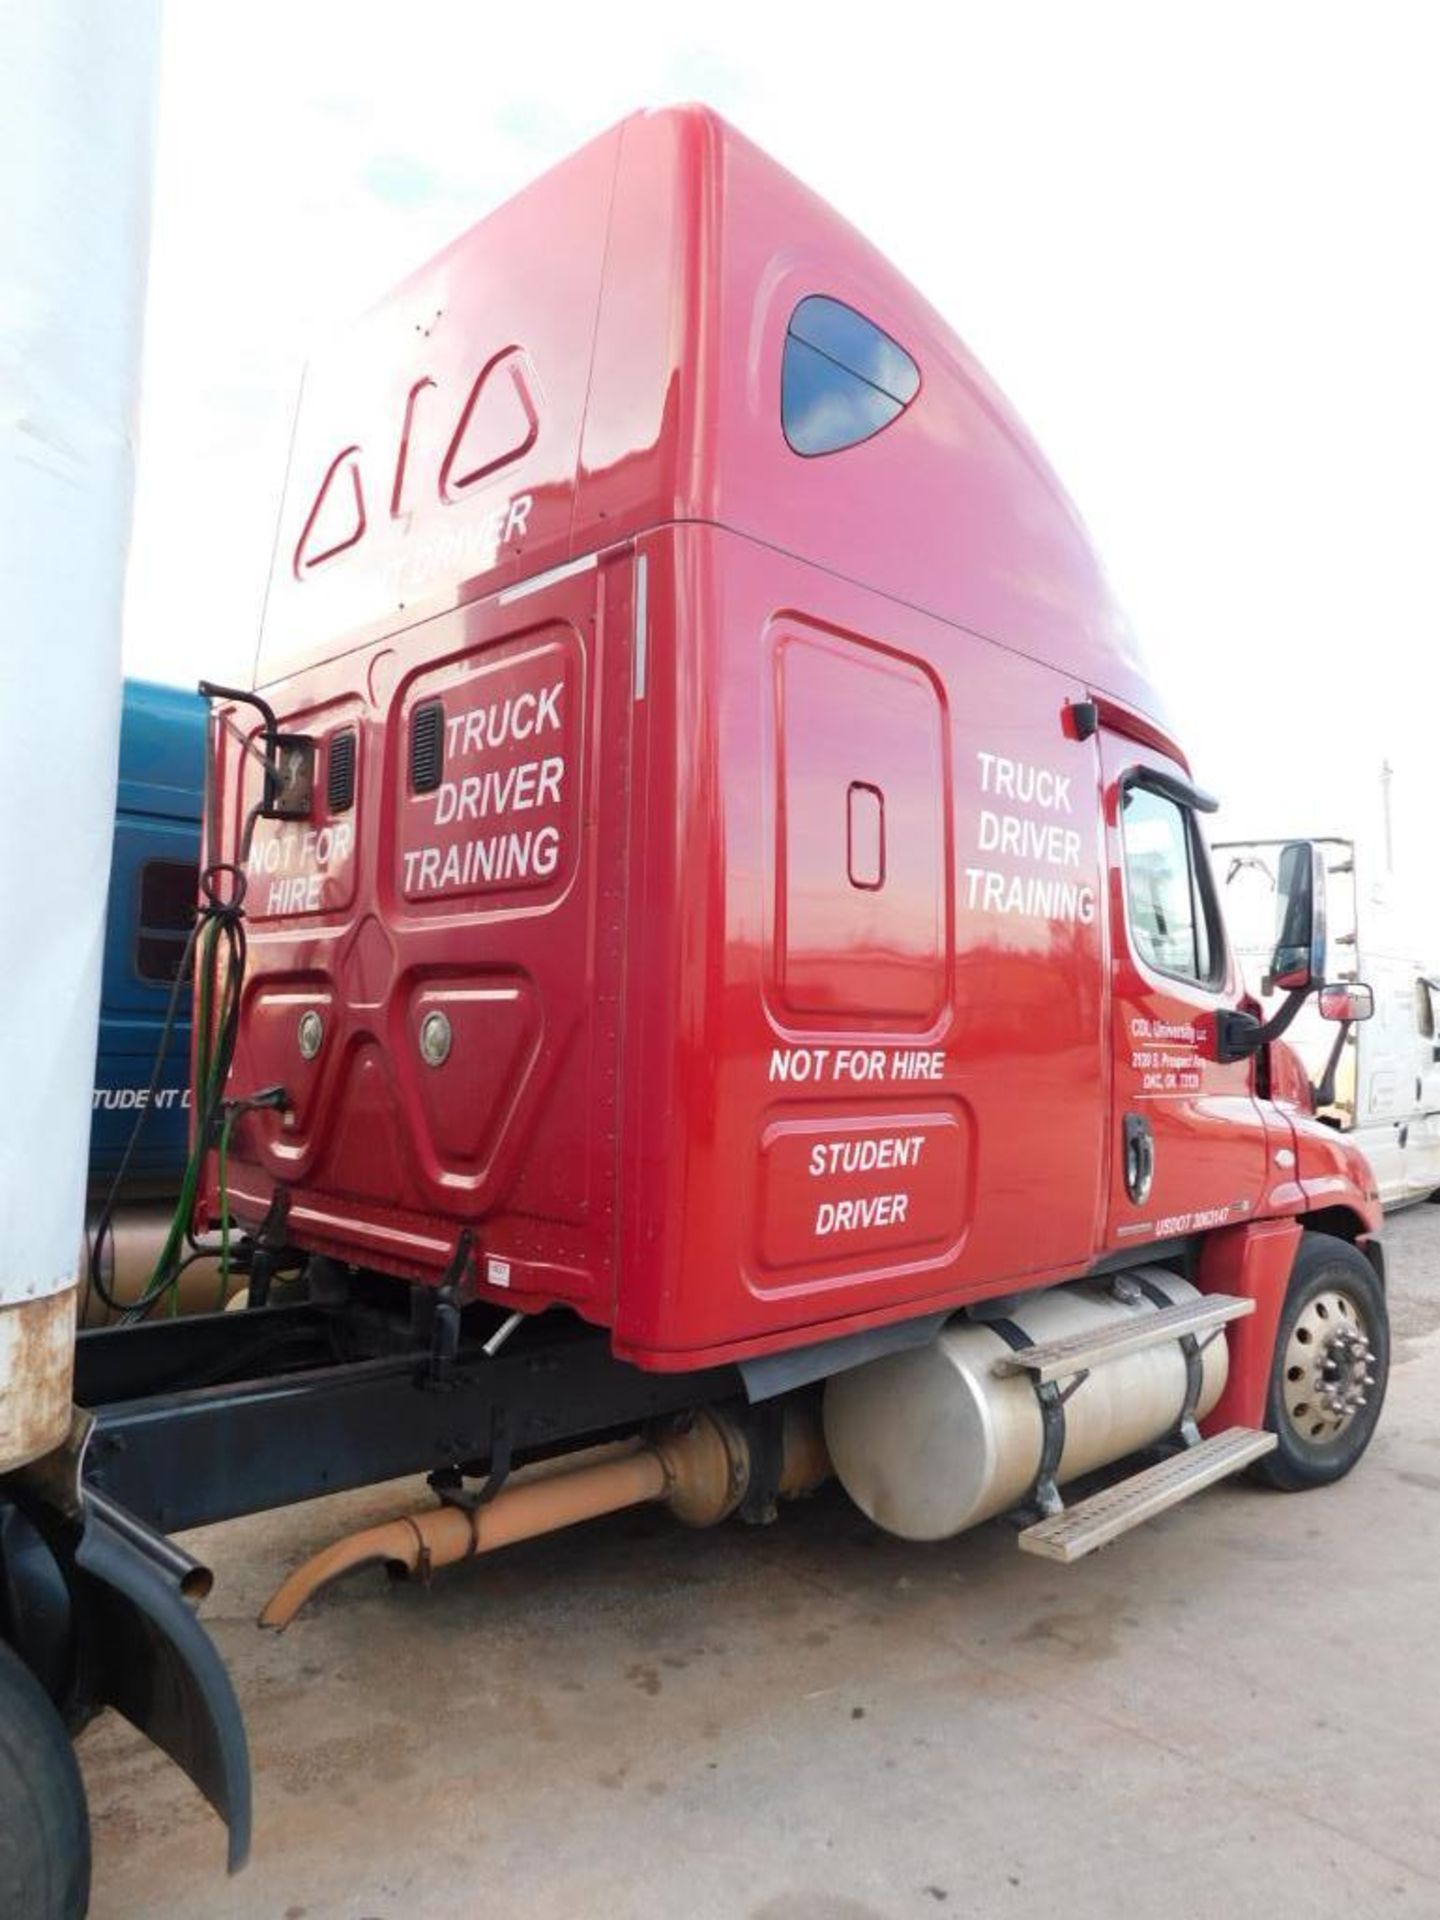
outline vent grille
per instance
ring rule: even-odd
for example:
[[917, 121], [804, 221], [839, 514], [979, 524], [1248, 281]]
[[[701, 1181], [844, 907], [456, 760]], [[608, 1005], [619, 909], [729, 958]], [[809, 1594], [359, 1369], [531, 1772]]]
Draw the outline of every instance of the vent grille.
[[356, 734], [352, 729], [347, 729], [332, 736], [328, 744], [327, 777], [327, 809], [332, 815], [348, 811], [354, 803], [356, 759]]
[[440, 786], [443, 766], [443, 707], [440, 700], [435, 699], [417, 706], [412, 713], [410, 735], [409, 767], [411, 791], [417, 794], [432, 792]]

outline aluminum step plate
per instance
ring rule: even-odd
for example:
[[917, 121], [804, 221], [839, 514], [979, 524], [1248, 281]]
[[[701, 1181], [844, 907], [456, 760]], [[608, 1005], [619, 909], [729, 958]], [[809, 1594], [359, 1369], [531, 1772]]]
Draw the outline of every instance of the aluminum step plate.
[[1235, 1426], [1118, 1483], [1019, 1533], [1021, 1550], [1069, 1564], [1272, 1451], [1278, 1443], [1275, 1433]]
[[1028, 1371], [1040, 1383], [1064, 1379], [1100, 1363], [1191, 1333], [1202, 1333], [1255, 1312], [1254, 1299], [1212, 1294], [1200, 1296], [1154, 1312], [1139, 1312], [1097, 1330], [1081, 1332], [1004, 1354], [993, 1361], [993, 1373], [1004, 1376]]

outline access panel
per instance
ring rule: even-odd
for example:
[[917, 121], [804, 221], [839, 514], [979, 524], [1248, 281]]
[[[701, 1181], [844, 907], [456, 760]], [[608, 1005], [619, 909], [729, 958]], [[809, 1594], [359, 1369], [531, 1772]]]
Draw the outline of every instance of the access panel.
[[850, 1023], [856, 1019], [927, 1028], [945, 1004], [944, 716], [935, 683], [919, 664], [861, 640], [794, 624], [778, 632], [774, 651], [777, 775], [773, 997], [782, 1017]]

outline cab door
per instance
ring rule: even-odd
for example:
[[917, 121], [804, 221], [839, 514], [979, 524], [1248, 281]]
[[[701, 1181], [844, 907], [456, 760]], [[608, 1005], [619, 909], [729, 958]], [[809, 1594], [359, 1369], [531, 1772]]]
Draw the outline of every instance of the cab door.
[[1218, 1009], [1238, 1007], [1244, 989], [1228, 945], [1198, 814], [1214, 806], [1191, 786], [1176, 763], [1155, 749], [1106, 730], [1101, 739], [1109, 867], [1114, 1068], [1107, 1243], [1111, 1249], [1171, 1239], [1248, 1218], [1257, 1208], [1264, 1188], [1268, 1154], [1264, 1118], [1253, 1092], [1253, 1062], [1218, 1063], [1210, 1037]]
[[1410, 1125], [1406, 1151], [1405, 1185], [1407, 1198], [1420, 1199], [1440, 1190], [1440, 1018], [1440, 984], [1421, 974], [1414, 982], [1415, 1070], [1416, 1111]]

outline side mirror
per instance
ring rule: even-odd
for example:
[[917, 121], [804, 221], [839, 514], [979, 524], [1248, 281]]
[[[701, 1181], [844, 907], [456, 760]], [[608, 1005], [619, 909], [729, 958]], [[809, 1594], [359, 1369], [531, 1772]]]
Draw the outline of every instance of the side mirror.
[[1366, 984], [1358, 983], [1322, 985], [1317, 1000], [1317, 1009], [1321, 1018], [1328, 1021], [1348, 1023], [1369, 1020], [1374, 1014], [1374, 991]]
[[1276, 894], [1276, 938], [1264, 990], [1306, 991], [1324, 980], [1326, 948], [1324, 860], [1321, 850], [1309, 841], [1286, 842], [1280, 853]]

